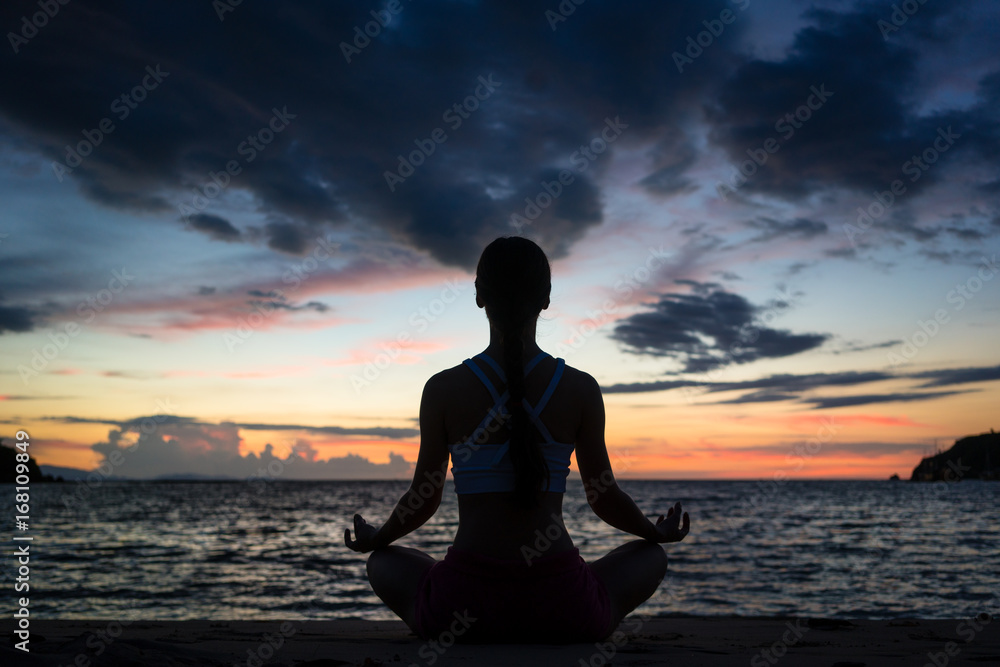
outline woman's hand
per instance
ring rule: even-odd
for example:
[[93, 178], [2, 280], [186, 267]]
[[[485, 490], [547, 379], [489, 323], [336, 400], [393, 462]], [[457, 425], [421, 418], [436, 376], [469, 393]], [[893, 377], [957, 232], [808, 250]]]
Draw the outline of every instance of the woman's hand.
[[357, 539], [351, 540], [351, 529], [345, 529], [345, 543], [347, 547], [355, 551], [363, 553], [371, 551], [375, 548], [375, 540], [378, 530], [363, 519], [360, 514], [354, 514], [354, 532]]
[[681, 503], [677, 502], [674, 506], [669, 509], [666, 516], [660, 515], [655, 525], [656, 531], [658, 535], [657, 541], [660, 543], [675, 542], [683, 540], [690, 530], [690, 520], [687, 512], [683, 512], [683, 523], [681, 526]]

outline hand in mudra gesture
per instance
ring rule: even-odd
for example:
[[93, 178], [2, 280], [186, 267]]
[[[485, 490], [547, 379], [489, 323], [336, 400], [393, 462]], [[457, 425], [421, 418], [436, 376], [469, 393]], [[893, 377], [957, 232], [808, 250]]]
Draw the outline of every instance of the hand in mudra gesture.
[[378, 532], [376, 528], [365, 521], [360, 514], [354, 514], [354, 528], [356, 539], [352, 540], [350, 528], [345, 529], [345, 542], [347, 547], [355, 551], [363, 553], [372, 551], [375, 547], [375, 538]]
[[681, 502], [677, 502], [674, 506], [669, 509], [666, 516], [660, 515], [655, 525], [658, 536], [658, 543], [677, 542], [683, 540], [690, 530], [690, 519], [687, 512], [683, 512], [683, 522], [681, 525], [682, 511]]

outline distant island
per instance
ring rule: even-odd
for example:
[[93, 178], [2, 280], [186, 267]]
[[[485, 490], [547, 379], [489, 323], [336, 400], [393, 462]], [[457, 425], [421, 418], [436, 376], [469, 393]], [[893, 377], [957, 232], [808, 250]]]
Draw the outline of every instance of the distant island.
[[951, 448], [934, 456], [923, 458], [913, 471], [910, 481], [958, 481], [964, 479], [997, 480], [1000, 476], [997, 469], [1000, 465], [1000, 435], [991, 429], [990, 433], [985, 433], [975, 436], [969, 436], [957, 440]]

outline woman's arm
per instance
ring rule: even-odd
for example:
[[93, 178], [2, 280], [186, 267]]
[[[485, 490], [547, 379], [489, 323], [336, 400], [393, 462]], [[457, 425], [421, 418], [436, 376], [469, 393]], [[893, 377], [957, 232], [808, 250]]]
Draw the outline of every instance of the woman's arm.
[[354, 518], [356, 540], [351, 540], [349, 528], [345, 532], [345, 541], [348, 547], [356, 551], [365, 552], [385, 546], [420, 527], [434, 514], [440, 504], [448, 463], [448, 452], [444, 423], [444, 398], [446, 394], [440, 374], [432, 377], [425, 385], [421, 400], [419, 417], [420, 437], [420, 446], [413, 479], [409, 488], [399, 500], [388, 520], [377, 530], [357, 514]]
[[584, 397], [582, 401], [582, 417], [576, 441], [577, 462], [589, 504], [597, 516], [610, 525], [623, 531], [654, 542], [669, 542], [682, 540], [689, 530], [689, 516], [683, 512], [683, 525], [680, 525], [682, 510], [680, 503], [669, 509], [666, 516], [661, 515], [655, 524], [646, 517], [627, 493], [619, 488], [612, 472], [605, 440], [606, 415], [603, 400], [598, 383], [589, 375], [583, 374], [586, 381]]

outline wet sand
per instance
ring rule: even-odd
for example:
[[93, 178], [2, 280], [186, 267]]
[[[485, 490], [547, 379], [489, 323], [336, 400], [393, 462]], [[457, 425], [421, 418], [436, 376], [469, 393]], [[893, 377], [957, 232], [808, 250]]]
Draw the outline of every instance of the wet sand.
[[134, 621], [32, 620], [28, 654], [5, 643], [0, 653], [4, 665], [105, 665], [155, 667], [161, 665], [282, 665], [308, 667], [344, 665], [408, 665], [530, 666], [673, 665], [738, 666], [797, 665], [849, 667], [864, 665], [1000, 665], [1000, 622], [983, 622], [987, 615], [978, 618], [947, 620], [896, 619], [887, 621], [724, 617], [627, 617], [608, 641], [598, 644], [550, 645], [452, 645], [453, 637], [443, 636], [436, 642], [422, 642], [399, 621]]

